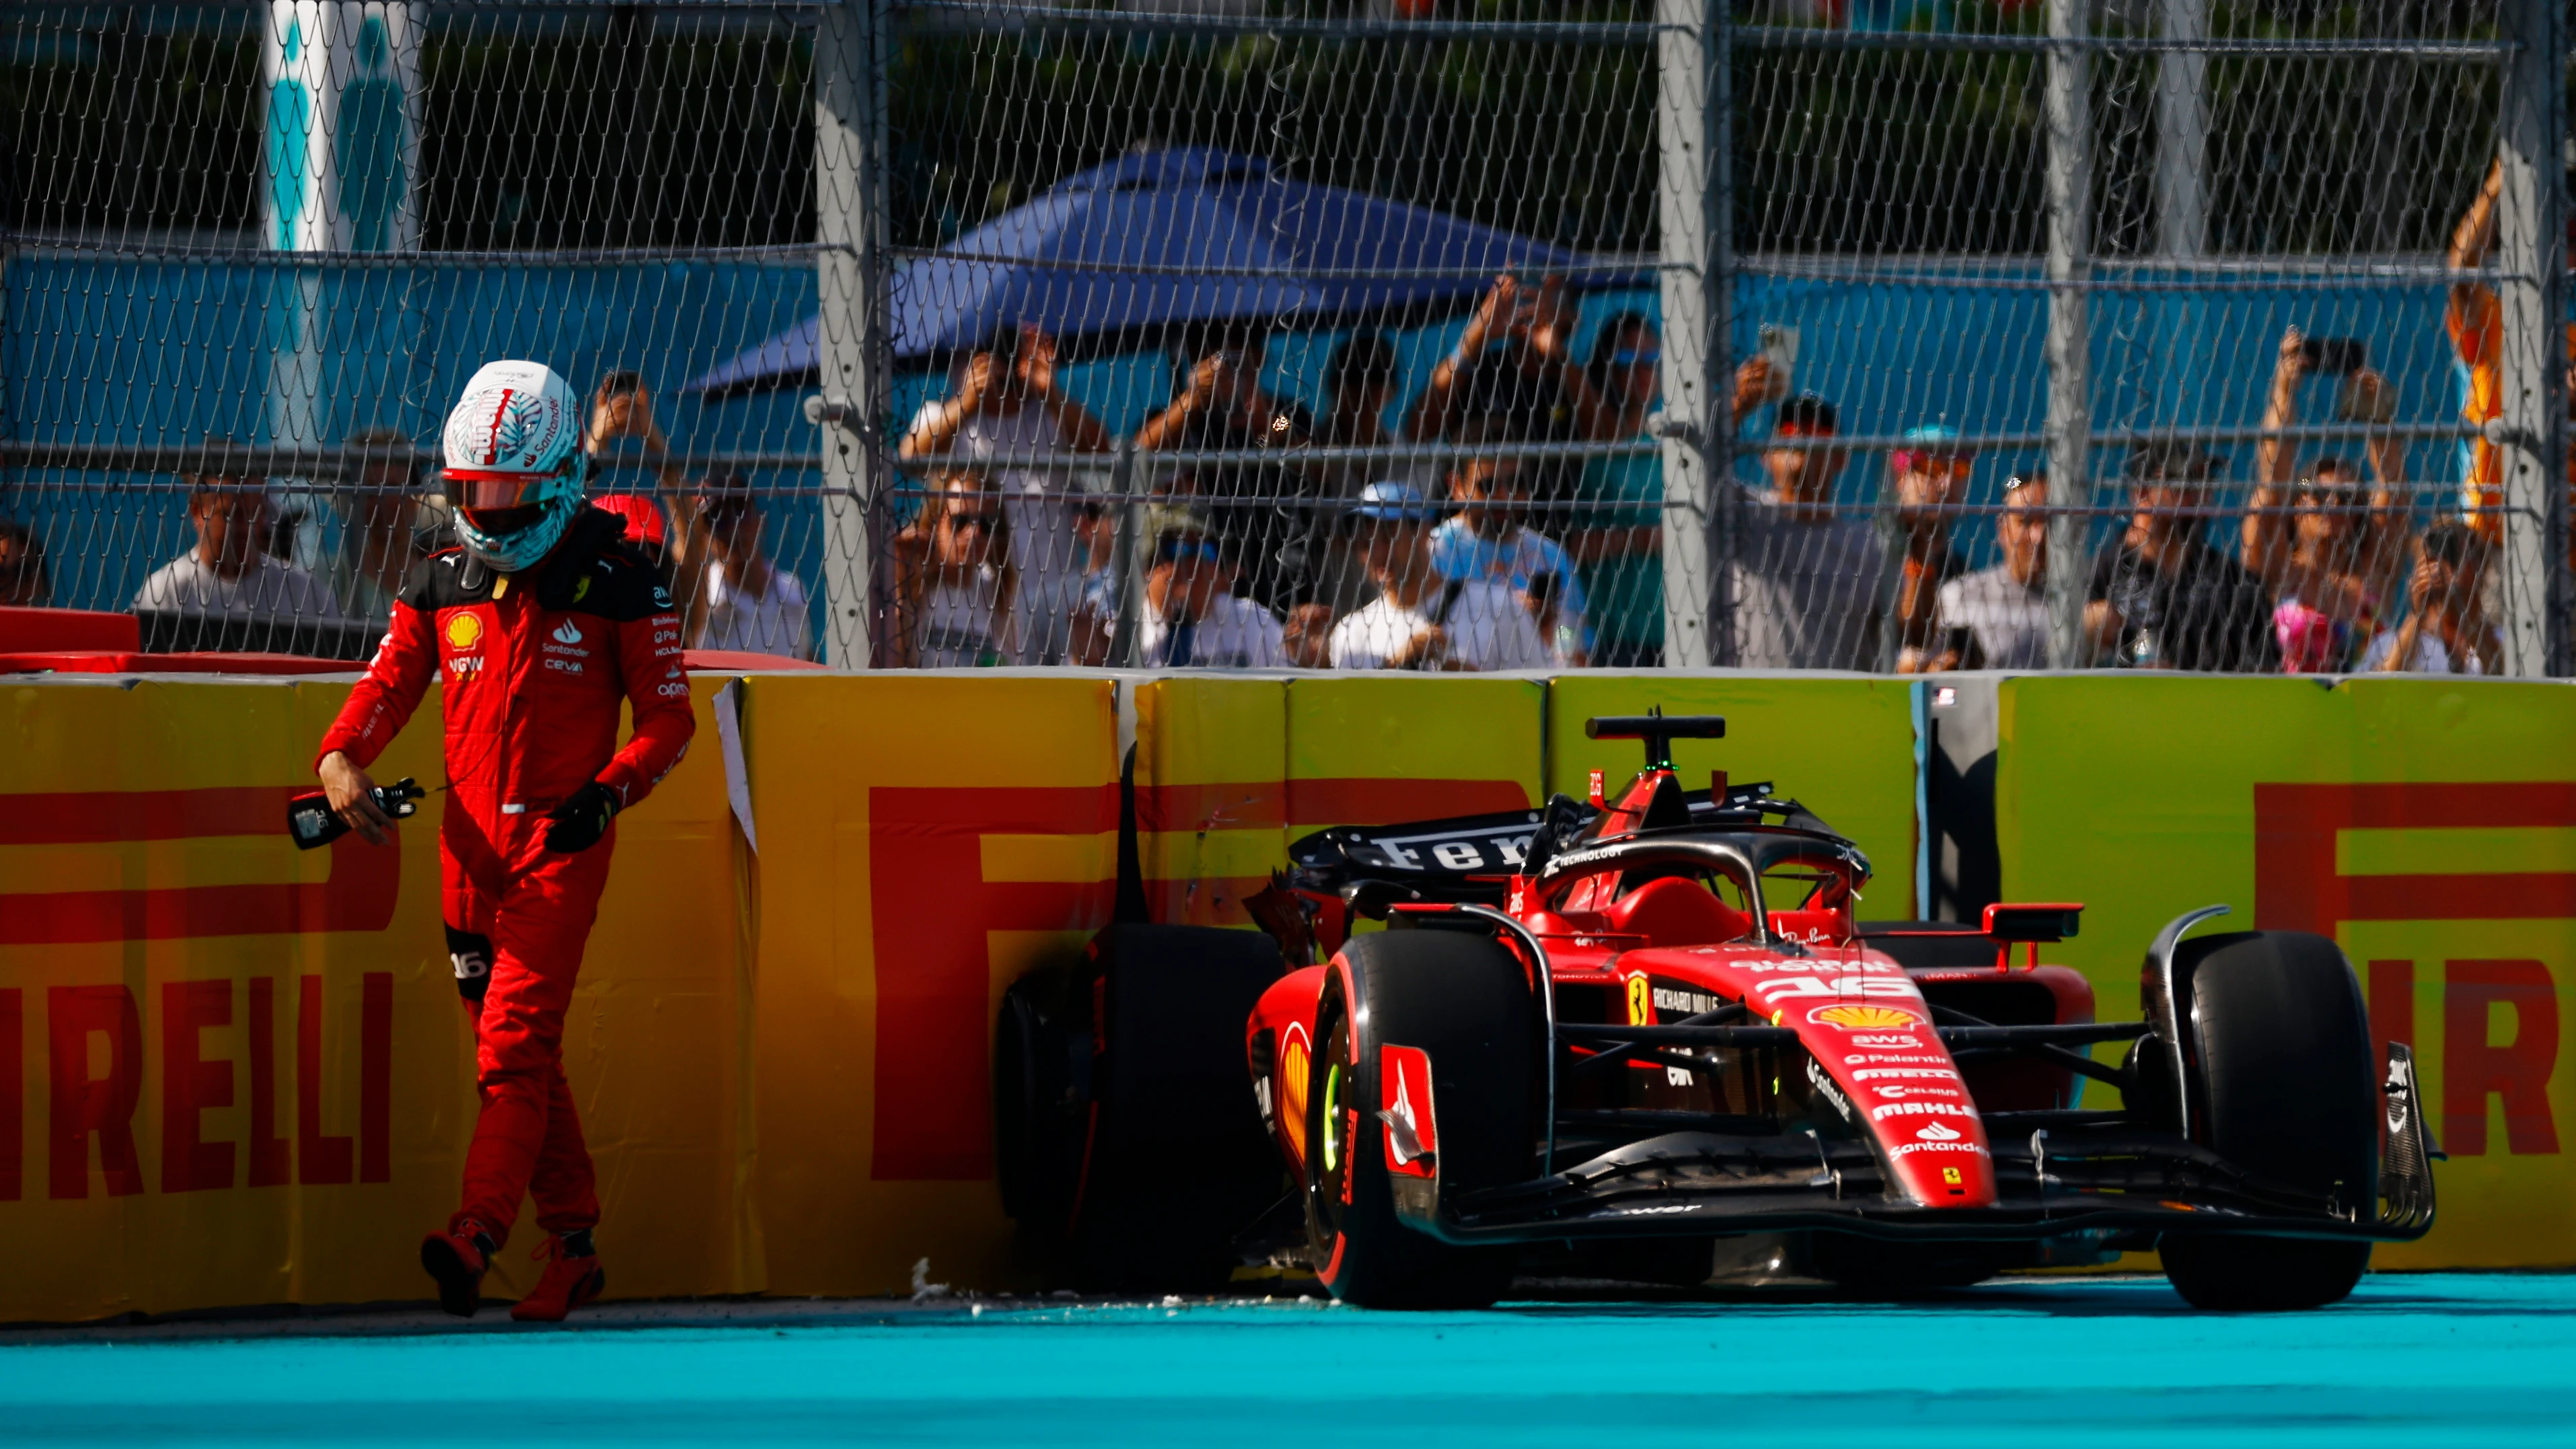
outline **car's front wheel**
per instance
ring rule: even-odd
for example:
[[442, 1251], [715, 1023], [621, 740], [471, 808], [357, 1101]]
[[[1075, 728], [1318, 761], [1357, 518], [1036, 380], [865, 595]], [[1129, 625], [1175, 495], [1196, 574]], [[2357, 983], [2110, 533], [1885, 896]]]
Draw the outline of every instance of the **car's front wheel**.
[[[1396, 1191], [1455, 1193], [1526, 1178], [1536, 1170], [1529, 1105], [1534, 1048], [1531, 987], [1519, 962], [1491, 938], [1447, 931], [1411, 930], [1370, 934], [1351, 941], [1328, 976], [1317, 1019], [1318, 1050], [1308, 1095], [1307, 1211], [1310, 1255], [1321, 1279], [1338, 1299], [1360, 1306], [1397, 1309], [1473, 1308], [1490, 1305], [1509, 1287], [1513, 1250], [1454, 1246], [1405, 1224], [1397, 1211]], [[1416, 1076], [1400, 1080], [1389, 1050], [1409, 1055]], [[1406, 1160], [1390, 1171], [1388, 1138], [1395, 1132]], [[1420, 1177], [1425, 1147], [1437, 1178]], [[1428, 1080], [1421, 1101], [1407, 1084]]]
[[[2367, 1016], [2352, 970], [2333, 941], [2314, 935], [2283, 932], [2244, 932], [2187, 941], [2177, 954], [2177, 975], [2187, 983], [2195, 1138], [2254, 1174], [2332, 1196], [2339, 1211], [2364, 1218], [2376, 1211], [2379, 1102]], [[2319, 1307], [2347, 1297], [2369, 1265], [2370, 1242], [2167, 1233], [2158, 1247], [2170, 1283], [2194, 1306], [2212, 1310], [2277, 1311]]]

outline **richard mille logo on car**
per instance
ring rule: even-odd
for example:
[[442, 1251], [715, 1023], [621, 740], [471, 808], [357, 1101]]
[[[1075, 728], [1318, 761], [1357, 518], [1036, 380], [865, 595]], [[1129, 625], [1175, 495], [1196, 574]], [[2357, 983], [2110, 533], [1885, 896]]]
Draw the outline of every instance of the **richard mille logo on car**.
[[1652, 1004], [1660, 1010], [1698, 1014], [1713, 1009], [1718, 1003], [1718, 997], [1702, 992], [1657, 986], [1652, 989]]

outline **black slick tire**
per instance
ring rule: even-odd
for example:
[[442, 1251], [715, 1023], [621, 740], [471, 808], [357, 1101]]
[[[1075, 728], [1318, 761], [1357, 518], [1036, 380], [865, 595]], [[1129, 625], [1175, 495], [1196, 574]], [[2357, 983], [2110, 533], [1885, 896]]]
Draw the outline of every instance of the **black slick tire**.
[[[2350, 966], [2332, 940], [2298, 932], [2241, 932], [2189, 940], [2176, 953], [2177, 976], [2187, 992], [2190, 1090], [2195, 1139], [2250, 1171], [2286, 1185], [2334, 1194], [2338, 1208], [2367, 1217], [2376, 1210], [2379, 1100], [2365, 1008]], [[2347, 1297], [2369, 1265], [2370, 1242], [2167, 1233], [2158, 1245], [2168, 1279], [2193, 1306], [2219, 1311], [2284, 1311], [2320, 1307]]]
[[1443, 1197], [1528, 1178], [1537, 1171], [1531, 1092], [1538, 1048], [1531, 988], [1519, 960], [1488, 936], [1447, 930], [1419, 929], [1368, 934], [1351, 941], [1328, 979], [1317, 1018], [1317, 1048], [1308, 1098], [1306, 1199], [1309, 1256], [1325, 1286], [1342, 1302], [1380, 1309], [1468, 1309], [1489, 1306], [1508, 1289], [1514, 1264], [1512, 1248], [1454, 1246], [1407, 1225], [1397, 1214], [1380, 1117], [1380, 1051], [1389, 1045], [1419, 1048], [1429, 1057], [1436, 1124], [1439, 1183]]
[[1075, 1091], [1077, 1048], [1087, 1057], [1089, 1042], [1076, 1040], [1067, 1026], [1071, 973], [1061, 966], [1030, 972], [1006, 990], [997, 1022], [992, 1059], [996, 1176], [1004, 1211], [1039, 1243], [1055, 1246], [1063, 1241], [1080, 1167], [1085, 1115]]
[[[1261, 994], [1283, 970], [1276, 944], [1259, 932], [1190, 927], [1118, 925], [1100, 932], [1074, 973], [1064, 1003], [1065, 1029], [1074, 1048], [1071, 1086], [1077, 1142], [1032, 1157], [1074, 1169], [1065, 1207], [1075, 1283], [1087, 1291], [1122, 1293], [1217, 1292], [1225, 1288], [1239, 1262], [1234, 1240], [1288, 1191], [1287, 1175], [1260, 1117], [1244, 1050], [1248, 1022]], [[1041, 1081], [1020, 1088], [1042, 1099], [1053, 1084]], [[1031, 1200], [1053, 1209], [1041, 1189]]]

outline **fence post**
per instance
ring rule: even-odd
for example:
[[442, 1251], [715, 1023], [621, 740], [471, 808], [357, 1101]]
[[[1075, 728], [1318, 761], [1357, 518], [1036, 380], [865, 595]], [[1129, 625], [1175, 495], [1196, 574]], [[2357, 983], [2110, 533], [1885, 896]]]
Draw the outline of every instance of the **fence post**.
[[[2156, 199], [2160, 253], [2171, 259], [2193, 259], [2202, 256], [2206, 245], [2207, 191], [2205, 177], [2208, 117], [2206, 90], [2207, 55], [2201, 51], [2167, 50], [2157, 56]], [[2163, 38], [2171, 42], [2198, 42], [2207, 37], [2209, 0], [2160, 0]]]
[[2496, 255], [2502, 327], [2500, 367], [2501, 417], [2489, 427], [2499, 447], [2504, 499], [2501, 589], [2507, 666], [2518, 677], [2571, 673], [2567, 615], [2566, 346], [2564, 337], [2565, 201], [2562, 172], [2566, 117], [2563, 70], [2567, 32], [2560, 0], [2502, 0], [2499, 22], [2505, 37], [2517, 44], [2505, 68], [2499, 147], [2503, 166]]
[[1729, 167], [1731, 101], [1726, 38], [1729, 0], [1656, 0], [1659, 260], [1663, 326], [1661, 459], [1664, 485], [1662, 523], [1665, 601], [1665, 666], [1699, 669], [1733, 656], [1713, 642], [1712, 631], [1727, 629], [1714, 562], [1732, 557], [1732, 540], [1724, 526], [1720, 480], [1730, 474], [1733, 433], [1727, 317], [1731, 281]]
[[[2089, 342], [2086, 293], [2092, 202], [2092, 132], [2089, 102], [2089, 52], [2075, 45], [2058, 45], [2049, 51], [2045, 80], [2047, 277], [2051, 285], [2046, 346], [2049, 379], [2046, 419], [2052, 505], [2090, 505], [2094, 494], [2090, 473]], [[2091, 662], [2082, 627], [2089, 560], [2086, 556], [2089, 516], [2054, 512], [2049, 523], [2045, 595], [2050, 620], [2049, 663], [2054, 668], [2081, 667]], [[2048, 28], [2052, 40], [2081, 40], [2090, 36], [2089, 0], [2048, 0]]]
[[1142, 470], [1131, 436], [1120, 436], [1114, 453], [1112, 495], [1120, 499], [1118, 518], [1119, 595], [1109, 664], [1122, 668], [1139, 667], [1141, 626], [1147, 605], [1145, 590], [1152, 540], [1146, 536], [1149, 522], [1148, 506], [1141, 498], [1147, 490], [1139, 481]]
[[815, 168], [820, 313], [817, 352], [822, 403], [821, 468], [825, 533], [822, 566], [831, 664], [841, 668], [867, 668], [872, 653], [871, 514], [888, 473], [884, 424], [888, 406], [883, 250], [886, 239], [885, 0], [832, 0], [821, 7], [813, 49], [816, 105]]

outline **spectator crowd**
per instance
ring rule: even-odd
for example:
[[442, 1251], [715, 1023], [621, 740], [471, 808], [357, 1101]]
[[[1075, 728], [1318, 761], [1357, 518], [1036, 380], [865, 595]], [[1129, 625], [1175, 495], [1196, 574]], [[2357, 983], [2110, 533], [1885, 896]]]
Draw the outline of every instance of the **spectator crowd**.
[[[1371, 327], [1343, 336], [1324, 364], [1317, 412], [1270, 387], [1265, 330], [1220, 322], [1189, 332], [1172, 349], [1169, 396], [1127, 438], [1144, 507], [1088, 490], [1119, 440], [1064, 384], [1055, 340], [1034, 327], [1004, 326], [972, 350], [900, 436], [903, 505], [884, 545], [882, 663], [912, 667], [1132, 663], [1155, 667], [1501, 670], [1660, 664], [1666, 610], [1664, 488], [1653, 435], [1662, 357], [1655, 323], [1634, 311], [1602, 318], [1578, 359], [1578, 307], [1560, 279], [1495, 281], [1408, 402], [1396, 342]], [[1912, 672], [2077, 664], [2233, 672], [2498, 671], [2504, 653], [2490, 600], [2501, 510], [2499, 453], [2482, 437], [2465, 450], [2461, 509], [2420, 524], [2400, 439], [2366, 432], [2396, 418], [2398, 391], [2357, 342], [2290, 328], [2278, 339], [2245, 502], [2231, 505], [2227, 457], [2176, 435], [2125, 450], [2126, 520], [2062, 586], [2081, 597], [2049, 608], [2051, 518], [2082, 504], [2033, 467], [2009, 472], [1997, 507], [1970, 502], [1979, 459], [1962, 435], [1938, 420], [1904, 430], [1869, 498], [1843, 497], [1853, 460], [1833, 401], [1793, 387], [1794, 351], [1766, 346], [1736, 370], [1723, 424], [1738, 436], [1767, 411], [1768, 436], [1743, 442], [1756, 482], [1720, 478], [1708, 600], [1718, 659], [1747, 667]], [[146, 618], [379, 630], [411, 564], [446, 541], [446, 500], [419, 485], [401, 433], [369, 428], [345, 440], [357, 465], [342, 485], [276, 493], [266, 478], [219, 468], [188, 480], [191, 547], [152, 573], [131, 603]], [[816, 657], [808, 585], [770, 552], [769, 515], [742, 474], [676, 467], [645, 379], [620, 369], [596, 385], [584, 443], [592, 454], [633, 444], [654, 480], [646, 492], [593, 494], [663, 563], [694, 648]], [[2500, 415], [2500, 312], [2492, 288], [2470, 280], [2450, 288], [2445, 327], [2467, 383], [2463, 420], [2482, 425]], [[53, 578], [38, 534], [0, 518], [0, 605], [48, 602]], [[2292, 442], [2310, 394], [2330, 390], [2332, 420], [2365, 429], [2358, 462]], [[2499, 175], [2492, 173], [2453, 235], [2451, 266], [2477, 269], [2494, 246]], [[1993, 564], [1970, 566], [1975, 519], [1991, 519]], [[1392, 462], [1351, 453], [1433, 444]]]
[[[1569, 461], [1553, 444], [1646, 439], [1657, 400], [1661, 342], [1650, 318], [1621, 312], [1596, 326], [1586, 360], [1575, 361], [1575, 306], [1559, 283], [1497, 280], [1400, 417], [1396, 348], [1367, 328], [1343, 339], [1323, 368], [1323, 417], [1264, 387], [1265, 338], [1249, 328], [1215, 328], [1175, 350], [1172, 395], [1131, 437], [1139, 456], [1181, 451], [1149, 487], [1136, 599], [1122, 596], [1118, 508], [1071, 485], [1065, 455], [1109, 452], [1111, 432], [1056, 386], [1052, 340], [1030, 329], [1000, 333], [958, 369], [951, 393], [924, 406], [901, 444], [905, 461], [930, 469], [925, 507], [894, 541], [902, 663], [1099, 663], [1124, 658], [1149, 666], [1506, 669], [1659, 664], [1665, 610], [1662, 464], [1650, 447]], [[2353, 339], [2309, 337], [2293, 326], [2279, 338], [2247, 495], [2234, 503], [2226, 456], [2180, 437], [2147, 439], [2122, 459], [2127, 515], [2073, 578], [2067, 653], [2080, 664], [2225, 672], [2496, 671], [2502, 647], [2489, 605], [2497, 518], [2471, 487], [2462, 509], [2419, 529], [2400, 439], [2370, 436], [2354, 459], [2303, 454], [2291, 437], [2312, 384], [2329, 384], [2336, 423], [2390, 424], [2397, 390]], [[1769, 347], [1737, 369], [1729, 406], [1737, 429], [1768, 408], [1769, 437], [1747, 443], [1760, 483], [1723, 482], [1711, 601], [1719, 659], [1746, 667], [1878, 671], [2045, 667], [2053, 656], [2048, 592], [2050, 519], [2086, 501], [2053, 495], [2044, 469], [2010, 471], [1997, 508], [1969, 501], [1979, 459], [1957, 431], [1937, 421], [1906, 429], [1872, 498], [1843, 497], [1852, 460], [1833, 401], [1792, 389], [1787, 367]], [[2451, 328], [2467, 367], [2492, 366], [2493, 294], [2469, 283], [2451, 298]], [[1312, 449], [1449, 443], [1441, 463], [1363, 463]], [[2492, 187], [2462, 227], [2461, 266], [2474, 266], [2492, 237]], [[1994, 563], [1972, 569], [1966, 524], [1990, 517]]]

